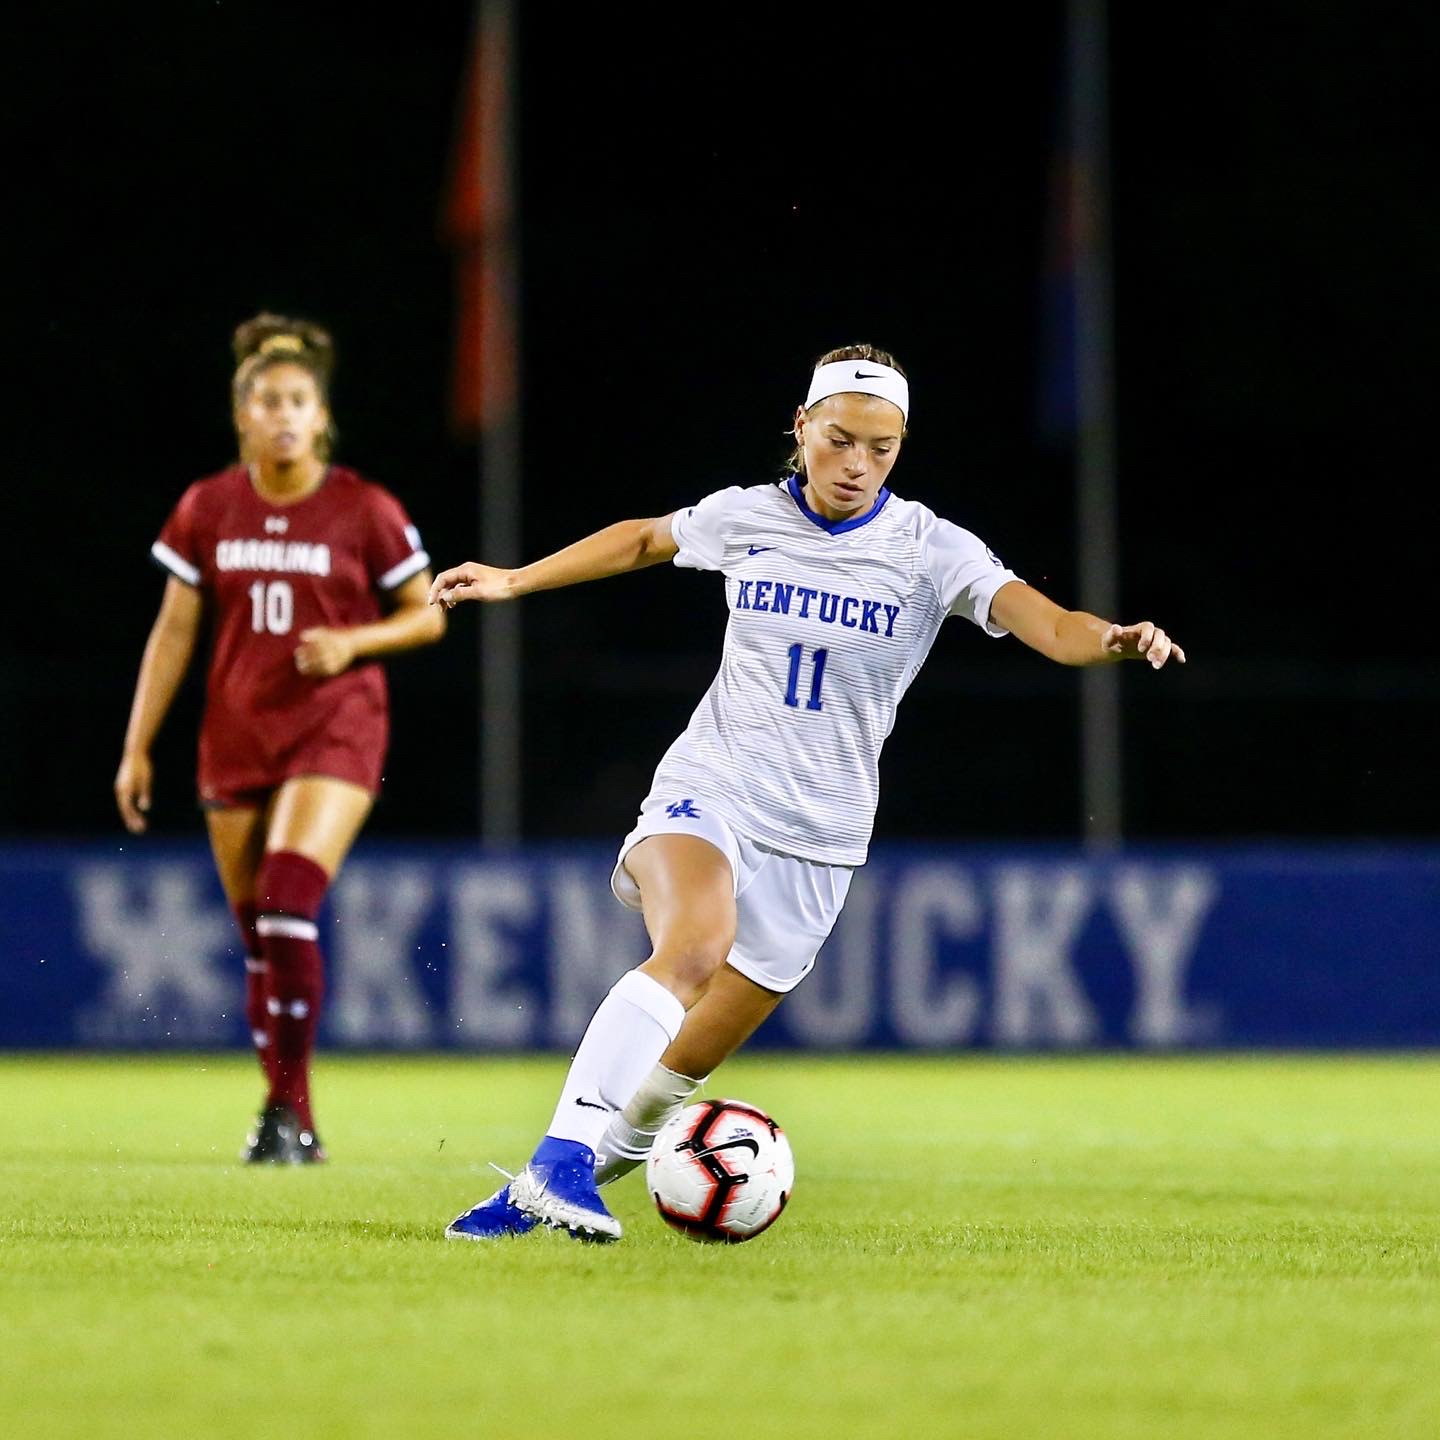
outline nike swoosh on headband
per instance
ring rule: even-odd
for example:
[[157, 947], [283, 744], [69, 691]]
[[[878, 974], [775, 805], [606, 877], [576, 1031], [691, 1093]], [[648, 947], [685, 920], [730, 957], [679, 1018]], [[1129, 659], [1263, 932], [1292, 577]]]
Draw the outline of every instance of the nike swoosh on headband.
[[869, 370], [859, 368], [867, 363], [856, 356], [845, 360], [817, 366], [811, 377], [804, 404], [806, 410], [820, 401], [833, 395], [857, 391], [886, 400], [895, 405], [908, 423], [909, 409], [909, 386], [903, 374], [879, 361], [868, 362], [878, 368]]

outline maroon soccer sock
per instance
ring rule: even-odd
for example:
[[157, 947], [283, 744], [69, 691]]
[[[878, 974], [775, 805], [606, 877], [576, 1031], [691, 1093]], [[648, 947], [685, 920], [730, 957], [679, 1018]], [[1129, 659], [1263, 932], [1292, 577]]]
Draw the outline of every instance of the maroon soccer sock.
[[267, 1004], [272, 1071], [269, 1103], [293, 1107], [303, 1128], [315, 1131], [311, 1107], [309, 1067], [323, 994], [323, 965], [316, 921], [330, 877], [320, 865], [295, 852], [281, 851], [266, 854], [256, 877], [257, 928], [264, 958], [269, 967]]
[[237, 902], [232, 909], [245, 943], [245, 1012], [247, 1024], [257, 1057], [268, 1082], [274, 1084], [273, 1054], [270, 1043], [267, 1003], [269, 996], [269, 967], [261, 952], [261, 944], [256, 929], [257, 908], [252, 900]]

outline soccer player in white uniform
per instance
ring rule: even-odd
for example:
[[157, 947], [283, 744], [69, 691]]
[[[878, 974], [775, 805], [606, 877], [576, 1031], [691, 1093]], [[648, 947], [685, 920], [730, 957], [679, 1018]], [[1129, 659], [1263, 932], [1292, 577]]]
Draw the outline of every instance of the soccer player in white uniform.
[[850, 346], [821, 357], [795, 419], [794, 473], [783, 482], [725, 489], [662, 518], [619, 522], [531, 565], [509, 571], [470, 562], [441, 573], [431, 589], [431, 602], [499, 601], [665, 562], [723, 573], [730, 614], [719, 672], [684, 731], [662, 758], [634, 828], [622, 843], [611, 885], [618, 899], [642, 911], [654, 949], [649, 959], [620, 978], [595, 1013], [574, 1057], [549, 1129], [527, 1166], [499, 1192], [451, 1222], [447, 1236], [476, 1240], [523, 1234], [541, 1222], [590, 1240], [617, 1240], [622, 1228], [603, 1203], [597, 1186], [642, 1162], [656, 1131], [809, 972], [844, 903], [854, 869], [865, 862], [878, 796], [878, 760], [897, 708], [948, 615], [962, 615], [994, 637], [1009, 633], [1056, 662], [1077, 665], [1141, 659], [1157, 669], [1186, 657], [1151, 621], [1125, 626], [1059, 606], [1012, 574], [978, 537], [886, 488], [905, 435], [910, 405], [908, 379], [891, 356], [870, 346]]

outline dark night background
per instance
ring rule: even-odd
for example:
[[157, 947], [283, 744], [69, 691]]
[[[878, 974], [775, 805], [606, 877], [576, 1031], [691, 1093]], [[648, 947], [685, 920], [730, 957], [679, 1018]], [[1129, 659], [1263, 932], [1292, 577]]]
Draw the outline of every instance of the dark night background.
[[[1122, 619], [1157, 618], [1191, 653], [1189, 670], [1124, 674], [1127, 827], [1135, 837], [1432, 836], [1440, 829], [1431, 450], [1439, 211], [1421, 117], [1440, 51], [1440, 12], [1425, 5], [1289, 3], [1111, 7], [1111, 41]], [[1065, 603], [1075, 597], [1071, 461], [1037, 425], [1041, 275], [1061, 33], [1057, 4], [968, 8], [943, 32], [921, 7], [519, 7], [524, 372], [525, 559], [624, 516], [663, 513], [719, 487], [777, 475], [789, 417], [817, 353], [861, 337], [895, 350], [911, 374], [916, 414], [894, 486], [980, 533], [1017, 571]], [[337, 335], [340, 457], [399, 493], [439, 566], [486, 556], [477, 529], [475, 450], [447, 428], [454, 280], [440, 224], [472, 8], [457, 1], [408, 8], [254, 4], [58, 5], [9, 19], [8, 542], [15, 584], [3, 671], [0, 829], [14, 836], [119, 833], [109, 793], [141, 649], [163, 585], [145, 552], [183, 486], [231, 459], [229, 332], [262, 306], [321, 318]], [[525, 818], [530, 837], [619, 836], [715, 667], [725, 611], [717, 577], [662, 569], [526, 601]], [[1078, 834], [1076, 676], [958, 622], [944, 632], [886, 751], [880, 836], [1064, 838]], [[475, 613], [460, 611], [443, 646], [394, 662], [395, 742], [372, 832], [468, 837], [477, 830]], [[191, 784], [200, 667], [159, 743], [156, 832], [198, 834]]]

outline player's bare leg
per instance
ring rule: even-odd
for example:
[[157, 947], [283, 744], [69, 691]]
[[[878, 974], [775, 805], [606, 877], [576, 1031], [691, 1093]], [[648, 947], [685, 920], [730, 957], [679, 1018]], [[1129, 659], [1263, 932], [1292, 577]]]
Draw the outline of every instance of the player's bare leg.
[[337, 874], [373, 808], [374, 795], [357, 784], [327, 776], [305, 776], [289, 779], [279, 788], [269, 809], [264, 849], [268, 852], [286, 850], [306, 857], [324, 869], [331, 880]]
[[596, 1192], [595, 1150], [612, 1116], [629, 1100], [679, 1034], [687, 1009], [702, 997], [732, 946], [736, 921], [733, 873], [723, 852], [696, 836], [661, 834], [637, 842], [625, 863], [642, 892], [645, 921], [654, 947], [648, 961], [620, 978], [595, 1012], [575, 1054], [547, 1133], [527, 1165], [508, 1185], [452, 1222], [445, 1233], [451, 1238], [483, 1240], [524, 1233], [539, 1222], [588, 1240], [618, 1240], [622, 1230]]
[[680, 1033], [661, 1058], [661, 1063], [678, 1073], [706, 1077], [741, 1046], [770, 1015], [784, 997], [782, 993], [767, 990], [726, 964], [714, 976], [705, 994], [688, 1012]]
[[323, 994], [323, 960], [318, 943], [317, 919], [329, 884], [351, 848], [373, 805], [373, 796], [359, 785], [330, 777], [308, 776], [289, 779], [277, 790], [267, 810], [264, 827], [264, 850], [255, 879], [256, 928], [269, 974], [269, 1030], [273, 1064], [271, 1086], [260, 1128], [275, 1131], [277, 1155], [256, 1156], [303, 1164], [323, 1157], [311, 1109], [310, 1064]]
[[264, 851], [266, 810], [256, 807], [235, 807], [231, 808], [210, 808], [205, 811], [206, 825], [219, 879], [229, 901], [233, 904], [239, 901], [253, 899], [255, 875]]
[[643, 1164], [658, 1130], [687, 1103], [702, 1082], [745, 1042], [773, 1011], [784, 995], [763, 988], [726, 964], [716, 973], [702, 998], [688, 1011], [681, 1031], [620, 1113], [613, 1115], [596, 1149], [596, 1176], [598, 1184], [607, 1184]]
[[720, 971], [733, 943], [736, 929], [735, 880], [726, 856], [707, 840], [684, 834], [656, 834], [641, 840], [627, 854], [624, 866], [639, 887], [644, 921], [653, 946], [651, 958], [638, 968], [666, 987], [688, 1009], [702, 997], [715, 975]]

